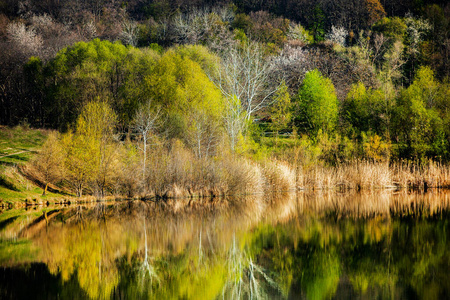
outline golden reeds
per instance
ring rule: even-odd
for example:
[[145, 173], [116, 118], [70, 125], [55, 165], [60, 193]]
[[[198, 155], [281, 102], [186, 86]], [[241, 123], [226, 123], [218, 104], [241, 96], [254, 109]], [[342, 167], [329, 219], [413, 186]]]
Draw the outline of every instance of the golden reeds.
[[395, 162], [390, 164], [387, 162], [376, 162], [361, 160], [356, 160], [345, 164], [341, 164], [337, 166], [328, 167], [321, 165], [317, 165], [307, 168], [301, 167], [297, 168], [297, 185], [299, 189], [331, 189], [346, 190], [350, 189], [361, 190], [369, 190], [383, 188], [402, 188], [422, 190], [426, 190], [430, 188], [450, 188], [450, 167], [439, 163], [433, 162], [420, 165], [409, 162]]

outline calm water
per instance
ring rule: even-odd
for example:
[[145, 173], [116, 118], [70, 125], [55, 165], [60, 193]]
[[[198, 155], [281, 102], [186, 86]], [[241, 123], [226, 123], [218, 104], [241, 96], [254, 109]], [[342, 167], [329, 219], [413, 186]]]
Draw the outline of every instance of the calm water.
[[[333, 193], [265, 196], [233, 200], [234, 206], [221, 199], [202, 208], [183, 208], [180, 204], [168, 203], [159, 204], [139, 201], [64, 207], [53, 207], [24, 210], [5, 210], [0, 213], [0, 299], [213, 299], [219, 298], [232, 299], [450, 299], [450, 230], [449, 223], [450, 193], [408, 194], [404, 192], [383, 191], [365, 194], [347, 194]], [[47, 221], [42, 214], [47, 211]]]

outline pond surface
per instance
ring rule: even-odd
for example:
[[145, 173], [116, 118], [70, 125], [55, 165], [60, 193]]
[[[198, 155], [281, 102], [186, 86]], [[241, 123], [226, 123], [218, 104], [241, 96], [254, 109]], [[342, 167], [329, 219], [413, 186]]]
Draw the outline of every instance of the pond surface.
[[302, 193], [227, 200], [215, 199], [215, 204], [210, 203], [179, 208], [177, 204], [134, 201], [111, 203], [98, 203], [80, 206], [36, 208], [0, 212], [0, 299], [287, 299], [450, 299], [450, 229], [449, 222], [450, 194], [441, 192], [422, 194], [410, 194], [406, 192], [382, 191], [364, 194], [335, 192], [308, 194]]

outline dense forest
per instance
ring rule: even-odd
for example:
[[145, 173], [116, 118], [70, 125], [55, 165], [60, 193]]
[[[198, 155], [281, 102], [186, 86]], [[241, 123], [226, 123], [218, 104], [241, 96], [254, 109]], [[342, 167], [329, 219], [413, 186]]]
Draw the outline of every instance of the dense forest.
[[[150, 190], [157, 194], [167, 194], [167, 185], [176, 194], [175, 184], [191, 191], [219, 189], [219, 193], [236, 192], [261, 184], [255, 179], [260, 171], [247, 160], [265, 161], [273, 157], [304, 169], [315, 164], [335, 166], [358, 159], [373, 162], [391, 162], [403, 159], [425, 162], [433, 161], [446, 162], [450, 159], [450, 92], [449, 83], [450, 61], [450, 5], [445, 1], [376, 0], [266, 1], [240, 0], [233, 1], [139, 0], [28, 1], [0, 0], [0, 124], [8, 125], [26, 124], [33, 127], [59, 129], [50, 135], [31, 172], [45, 184], [60, 182], [63, 178], [80, 196], [86, 185], [99, 196], [113, 190], [130, 194]], [[266, 183], [286, 166], [276, 162], [272, 167], [265, 165]]]

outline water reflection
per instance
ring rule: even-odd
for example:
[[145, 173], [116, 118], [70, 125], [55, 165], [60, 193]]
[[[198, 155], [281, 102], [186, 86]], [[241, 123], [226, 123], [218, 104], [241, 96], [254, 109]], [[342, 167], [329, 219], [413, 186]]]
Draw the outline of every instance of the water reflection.
[[204, 209], [184, 207], [175, 213], [170, 204], [136, 201], [63, 208], [59, 207], [45, 208], [29, 211], [4, 211], [0, 216], [0, 299], [27, 299], [31, 295], [38, 298], [145, 299], [243, 299], [291, 298], [310, 299], [331, 299], [366, 298], [397, 299], [401, 298], [442, 299], [450, 297], [449, 222], [449, 193], [409, 194], [405, 192], [381, 191], [364, 194], [328, 192], [259, 196], [226, 202]]

